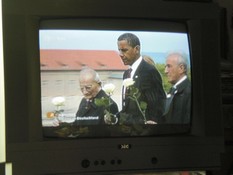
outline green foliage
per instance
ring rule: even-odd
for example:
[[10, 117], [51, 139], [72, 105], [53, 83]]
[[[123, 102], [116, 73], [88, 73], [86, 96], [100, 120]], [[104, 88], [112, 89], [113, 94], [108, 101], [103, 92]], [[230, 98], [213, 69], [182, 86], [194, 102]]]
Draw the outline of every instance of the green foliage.
[[156, 64], [156, 67], [159, 72], [160, 72], [162, 78], [163, 84], [163, 85], [165, 92], [168, 92], [171, 87], [171, 85], [168, 81], [167, 77], [165, 73], [165, 64]]
[[146, 122], [145, 111], [147, 107], [147, 103], [143, 101], [139, 101], [139, 99], [141, 95], [141, 94], [138, 88], [137, 88], [133, 86], [129, 86], [128, 88], [130, 89], [130, 94], [129, 92], [128, 97], [135, 101], [138, 107], [138, 108], [140, 111], [142, 115], [145, 122]]
[[141, 111], [145, 111], [147, 107], [147, 103], [143, 101], [140, 102], [140, 108], [143, 110]]
[[97, 106], [101, 106], [108, 107], [110, 105], [109, 102], [109, 98], [105, 97], [101, 97], [103, 98], [97, 98], [95, 99], [95, 103]]
[[65, 138], [70, 137], [70, 138], [74, 138], [80, 136], [84, 136], [89, 134], [89, 128], [87, 127], [77, 127], [74, 125], [70, 123], [60, 123], [59, 127], [56, 128], [59, 128], [54, 131], [54, 132], [57, 136]]

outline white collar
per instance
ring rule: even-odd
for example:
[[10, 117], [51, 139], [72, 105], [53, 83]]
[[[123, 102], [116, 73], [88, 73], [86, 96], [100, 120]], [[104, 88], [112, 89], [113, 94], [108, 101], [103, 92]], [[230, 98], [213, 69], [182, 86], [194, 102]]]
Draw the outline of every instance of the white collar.
[[175, 88], [187, 78], [187, 75], [186, 75], [182, 77], [173, 87]]
[[142, 56], [141, 56], [130, 66], [132, 70], [131, 74], [131, 78], [134, 76], [135, 72], [137, 69], [142, 60]]

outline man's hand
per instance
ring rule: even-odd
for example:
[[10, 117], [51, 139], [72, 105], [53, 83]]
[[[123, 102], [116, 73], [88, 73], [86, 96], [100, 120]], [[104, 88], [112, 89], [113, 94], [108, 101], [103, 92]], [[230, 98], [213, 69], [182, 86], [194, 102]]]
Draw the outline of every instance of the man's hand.
[[149, 120], [144, 123], [146, 124], [157, 124], [157, 122], [150, 120]]

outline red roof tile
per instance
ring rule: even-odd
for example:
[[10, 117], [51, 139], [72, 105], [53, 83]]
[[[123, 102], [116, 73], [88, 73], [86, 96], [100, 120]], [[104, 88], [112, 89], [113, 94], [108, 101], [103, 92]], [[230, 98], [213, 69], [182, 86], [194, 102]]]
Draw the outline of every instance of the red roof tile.
[[122, 63], [121, 59], [116, 51], [100, 50], [52, 50], [42, 49], [41, 51], [40, 49], [41, 70], [79, 70], [83, 68], [84, 67], [90, 67], [96, 70], [125, 70], [127, 67]]

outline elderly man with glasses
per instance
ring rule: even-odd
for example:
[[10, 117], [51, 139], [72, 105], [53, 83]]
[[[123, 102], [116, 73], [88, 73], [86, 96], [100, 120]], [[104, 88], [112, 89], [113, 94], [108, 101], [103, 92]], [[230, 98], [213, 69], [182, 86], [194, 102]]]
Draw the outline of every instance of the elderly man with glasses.
[[[107, 94], [102, 90], [100, 77], [96, 71], [90, 68], [86, 68], [82, 70], [81, 70], [79, 79], [80, 87], [81, 91], [84, 96], [80, 103], [79, 108], [76, 114], [76, 124], [80, 126], [86, 125], [84, 126], [93, 125], [106, 124], [105, 120], [104, 119], [105, 112], [105, 107], [103, 106], [98, 106], [94, 103], [96, 98], [100, 99], [103, 97], [107, 97]], [[110, 108], [111, 113], [114, 114], [118, 113], [118, 107], [116, 103], [110, 98], [111, 103]]]

